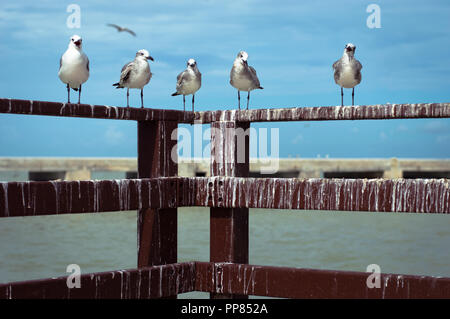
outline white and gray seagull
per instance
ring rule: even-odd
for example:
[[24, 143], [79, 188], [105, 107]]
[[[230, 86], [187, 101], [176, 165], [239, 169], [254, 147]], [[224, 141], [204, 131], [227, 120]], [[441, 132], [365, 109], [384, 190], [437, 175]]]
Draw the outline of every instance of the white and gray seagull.
[[247, 62], [248, 58], [248, 54], [244, 51], [240, 51], [234, 61], [233, 66], [230, 73], [230, 84], [238, 90], [238, 106], [240, 110], [240, 91], [248, 91], [247, 102], [247, 110], [249, 106], [250, 91], [257, 89], [264, 89], [260, 85], [260, 83], [256, 73], [256, 71], [253, 67], [249, 66]]
[[61, 81], [67, 85], [68, 97], [68, 103], [70, 103], [70, 87], [74, 90], [79, 92], [78, 104], [80, 104], [81, 90], [83, 82], [84, 83], [88, 80], [89, 76], [89, 60], [85, 53], [83, 52], [82, 47], [82, 38], [77, 35], [73, 35], [70, 39], [69, 43], [68, 48], [62, 56], [60, 60], [60, 66], [59, 70], [58, 75]]
[[154, 59], [150, 56], [148, 51], [144, 49], [137, 52], [134, 60], [124, 65], [121, 71], [120, 81], [113, 84], [117, 89], [127, 87], [127, 107], [129, 107], [129, 88], [136, 88], [141, 90], [141, 107], [144, 108], [143, 99], [143, 87], [148, 84], [152, 76], [149, 65], [148, 60], [154, 61]]
[[341, 87], [341, 104], [343, 107], [343, 88], [352, 88], [352, 105], [354, 105], [354, 87], [361, 82], [361, 72], [362, 66], [360, 62], [354, 58], [356, 46], [349, 42], [345, 47], [342, 57], [337, 61], [333, 65], [335, 82]]
[[127, 32], [134, 36], [136, 36], [136, 33], [133, 31], [125, 27], [122, 27], [118, 25], [114, 24], [108, 24], [106, 25], [117, 29], [118, 32]]
[[193, 59], [189, 59], [187, 62], [187, 66], [186, 70], [180, 73], [177, 77], [176, 92], [172, 94], [172, 96], [183, 95], [183, 106], [185, 112], [185, 96], [192, 94], [192, 111], [194, 111], [195, 93], [200, 89], [201, 85], [201, 74], [198, 69], [196, 61]]

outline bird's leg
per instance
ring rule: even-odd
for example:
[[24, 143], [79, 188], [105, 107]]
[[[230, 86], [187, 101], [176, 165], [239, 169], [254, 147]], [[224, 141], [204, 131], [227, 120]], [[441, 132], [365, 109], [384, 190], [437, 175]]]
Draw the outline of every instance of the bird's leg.
[[194, 108], [195, 94], [193, 94], [192, 101], [192, 112], [194, 112]]
[[249, 107], [250, 92], [251, 91], [248, 91], [247, 102], [247, 111]]
[[141, 108], [144, 108], [143, 99], [143, 87], [141, 90]]
[[240, 92], [238, 89], [238, 107], [240, 111]]
[[353, 86], [352, 93], [352, 107], [354, 104], [354, 88]]
[[185, 111], [185, 95], [183, 95], [183, 111]]
[[343, 89], [341, 86], [341, 106], [343, 106], [343, 98], [344, 94], [343, 93]]
[[70, 88], [68, 83], [67, 86], [68, 98], [68, 102], [66, 103], [70, 103]]
[[78, 104], [80, 104], [81, 90], [82, 86], [80, 83], [79, 92]]
[[127, 88], [127, 107], [129, 107], [129, 88]]

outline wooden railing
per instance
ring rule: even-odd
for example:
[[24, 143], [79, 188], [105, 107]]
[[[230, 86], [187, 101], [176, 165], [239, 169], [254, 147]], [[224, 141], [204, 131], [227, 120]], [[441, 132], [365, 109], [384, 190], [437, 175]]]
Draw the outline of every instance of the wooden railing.
[[[23, 182], [0, 183], [0, 217], [138, 210], [138, 267], [133, 269], [81, 275], [81, 288], [67, 288], [66, 277], [0, 284], [0, 298], [142, 298], [175, 297], [180, 293], [195, 291], [209, 292], [212, 298], [245, 298], [249, 295], [296, 298], [450, 298], [450, 278], [388, 274], [380, 274], [381, 288], [369, 288], [366, 283], [369, 273], [248, 265], [249, 247], [248, 208], [427, 213], [450, 214], [450, 189], [447, 179], [335, 179], [249, 178], [249, 136], [245, 136], [244, 161], [238, 161], [238, 140], [228, 131], [239, 129], [247, 130], [252, 122], [440, 118], [450, 118], [450, 104], [446, 103], [329, 107], [312, 107], [231, 111], [191, 112], [99, 106], [5, 99], [0, 99], [0, 113], [129, 120], [138, 121], [138, 179], [126, 180]], [[171, 157], [171, 151], [178, 141], [170, 139], [179, 123], [209, 123], [213, 129], [211, 139], [211, 178], [195, 178], [177, 177], [177, 161]], [[210, 262], [195, 262], [177, 263], [177, 207], [210, 206]]]

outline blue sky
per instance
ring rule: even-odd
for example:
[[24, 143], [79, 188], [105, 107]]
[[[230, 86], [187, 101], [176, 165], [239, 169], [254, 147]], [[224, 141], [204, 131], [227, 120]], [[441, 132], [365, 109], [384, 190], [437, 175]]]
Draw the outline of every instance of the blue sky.
[[[249, 64], [255, 67], [264, 90], [253, 91], [250, 108], [340, 105], [339, 87], [334, 83], [331, 64], [341, 56], [346, 43], [351, 42], [357, 46], [356, 55], [363, 65], [361, 84], [356, 89], [355, 104], [450, 102], [450, 4], [449, 0], [437, 1], [253, 1], [249, 0], [231, 1], [73, 1], [3, 1], [0, 5], [0, 52], [1, 58], [0, 97], [53, 101], [66, 101], [66, 89], [57, 76], [60, 55], [65, 51], [71, 34], [80, 34], [83, 38], [84, 50], [90, 59], [91, 75], [83, 87], [82, 103], [126, 106], [125, 90], [115, 90], [111, 85], [118, 80], [121, 67], [133, 58], [136, 51], [145, 47], [155, 59], [151, 64], [153, 78], [145, 90], [146, 107], [182, 109], [182, 98], [169, 96], [174, 92], [176, 75], [184, 69], [188, 58], [195, 58], [203, 75], [202, 87], [196, 96], [196, 110], [234, 109], [237, 103], [236, 90], [229, 85], [229, 72], [237, 52], [243, 49], [249, 53]], [[450, 119], [423, 120], [360, 121], [275, 123], [254, 124], [255, 128], [279, 128], [280, 140], [279, 153], [281, 157], [389, 157], [450, 158]], [[136, 122], [25, 116], [0, 114], [0, 156], [136, 156]], [[68, 29], [66, 7], [73, 2], [81, 7], [81, 29]], [[371, 29], [366, 26], [367, 6], [374, 3], [381, 7], [381, 29]], [[138, 34], [136, 38], [107, 27], [108, 22], [130, 27]], [[130, 100], [131, 105], [140, 106], [139, 91], [132, 90]], [[345, 90], [345, 104], [351, 103], [351, 90]], [[72, 101], [77, 99], [72, 90]]]

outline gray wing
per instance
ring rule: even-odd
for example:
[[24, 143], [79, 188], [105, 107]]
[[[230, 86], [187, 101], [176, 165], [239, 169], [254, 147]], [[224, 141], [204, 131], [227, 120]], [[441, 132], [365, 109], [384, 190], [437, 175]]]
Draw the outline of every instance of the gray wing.
[[121, 71], [120, 83], [126, 82], [128, 79], [133, 68], [134, 64], [134, 62], [133, 61], [124, 65]]
[[332, 68], [335, 70], [339, 68], [340, 68], [341, 64], [341, 60], [337, 60], [337, 61], [333, 63]]
[[183, 71], [177, 77], [177, 83], [176, 87], [177, 91], [182, 87], [185, 81], [189, 81], [191, 78], [191, 74], [190, 76], [189, 72]]
[[340, 73], [341, 65], [342, 65], [341, 60], [336, 60], [338, 61], [334, 62], [332, 66], [334, 70], [334, 77], [336, 84], [337, 82], [338, 81], [340, 77]]
[[355, 59], [355, 63], [356, 71], [355, 77], [359, 84], [361, 81], [361, 73], [362, 65], [359, 61]]
[[89, 60], [86, 56], [87, 60], [87, 70], [90, 71], [89, 64]]
[[123, 31], [125, 31], [133, 35], [134, 36], [136, 36], [136, 33], [131, 30], [127, 28], [124, 28]]
[[256, 87], [260, 87], [260, 83], [258, 78], [257, 75], [256, 71], [253, 67], [249, 66], [249, 70], [252, 78], [256, 86]]
[[62, 56], [60, 59], [60, 68], [61, 70], [62, 62]]
[[117, 29], [119, 32], [121, 29], [121, 27], [115, 24], [107, 24], [107, 26], [113, 27]]

